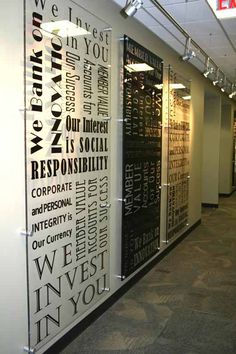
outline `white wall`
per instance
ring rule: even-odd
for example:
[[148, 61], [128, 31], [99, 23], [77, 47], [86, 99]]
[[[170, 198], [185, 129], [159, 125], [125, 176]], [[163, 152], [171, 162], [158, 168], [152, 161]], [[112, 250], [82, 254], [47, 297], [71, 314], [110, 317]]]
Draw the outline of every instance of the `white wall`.
[[1, 51], [0, 58], [0, 75], [1, 79], [0, 86], [1, 126], [0, 132], [1, 136], [0, 141], [0, 166], [1, 164], [0, 175], [1, 182], [0, 186], [1, 204], [0, 223], [1, 227], [0, 238], [0, 278], [1, 282], [0, 313], [0, 352], [6, 354], [14, 354], [23, 352], [23, 347], [27, 345], [27, 302], [26, 279], [26, 250], [25, 237], [20, 235], [19, 231], [25, 227], [24, 182], [24, 114], [18, 110], [23, 107], [24, 102], [23, 87], [24, 89], [23, 63], [23, 2], [19, 1], [6, 1], [1, 1], [0, 24]]
[[202, 203], [218, 205], [219, 181], [219, 169], [220, 147], [220, 140], [221, 118], [221, 96], [206, 96], [205, 99], [204, 127], [203, 140], [203, 157], [202, 180]]
[[219, 194], [230, 194], [232, 191], [232, 170], [233, 164], [232, 166], [233, 154], [233, 114], [232, 105], [222, 105], [221, 129], [220, 140], [220, 156], [219, 179]]
[[202, 175], [202, 165], [203, 143], [203, 131], [204, 109], [204, 96], [202, 86], [201, 77], [196, 76], [192, 79], [191, 88], [191, 94], [192, 98], [191, 103], [191, 135], [190, 154], [191, 158], [190, 165], [190, 188], [189, 211], [189, 224], [192, 225], [196, 222], [201, 218], [201, 193], [202, 187], [201, 183]]

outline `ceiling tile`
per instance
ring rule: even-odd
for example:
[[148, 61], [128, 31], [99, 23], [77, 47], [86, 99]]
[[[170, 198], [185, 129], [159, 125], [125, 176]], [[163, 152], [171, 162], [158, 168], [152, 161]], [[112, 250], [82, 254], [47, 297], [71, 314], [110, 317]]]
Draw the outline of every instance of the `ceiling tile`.
[[[185, 1], [180, 3], [176, 2], [175, 4], [171, 4], [168, 0], [168, 4], [167, 4], [163, 6], [166, 10], [168, 12], [179, 22], [196, 22], [206, 20], [213, 20], [214, 16], [211, 10], [209, 9], [204, 0], [197, 0], [199, 1], [185, 2]], [[163, 0], [159, 2], [162, 4]]]
[[234, 18], [232, 19], [222, 20], [221, 23], [224, 28], [227, 32], [227, 33], [231, 35], [235, 35], [236, 33], [236, 19]]
[[201, 1], [199, 0], [187, 0], [189, 1], [183, 0], [159, 0], [160, 4], [163, 6], [168, 5], [172, 5], [185, 4], [187, 2], [192, 2]]
[[[220, 57], [225, 59], [225, 60], [235, 55], [234, 52], [230, 46], [220, 46], [220, 44], [219, 42], [219, 46], [210, 48], [211, 52], [213, 53], [215, 57], [219, 58]], [[236, 63], [235, 61], [235, 65], [236, 67]]]
[[195, 35], [203, 34], [206, 36], [204, 37], [209, 37], [209, 34], [215, 35], [216, 34], [222, 34], [223, 32], [221, 28], [217, 22], [212, 20], [210, 21], [200, 21], [193, 23], [186, 22], [182, 22], [181, 25], [186, 31], [192, 34], [197, 34]]
[[171, 30], [167, 30], [161, 26], [152, 26], [151, 25], [150, 30], [153, 32], [161, 39], [166, 42], [173, 41], [174, 37], [173, 36], [173, 32]]
[[212, 49], [217, 50], [218, 48], [222, 48], [220, 49], [221, 51], [223, 47], [228, 49], [228, 52], [232, 53], [230, 54], [235, 54], [233, 49], [228, 41], [226, 41], [223, 33], [218, 35], [206, 36], [202, 33], [201, 33], [194, 35], [194, 39], [196, 42], [201, 44], [200, 46], [207, 51]]
[[165, 15], [160, 12], [157, 8], [153, 7], [151, 8], [150, 8], [146, 10], [147, 14], [148, 15], [149, 15], [154, 18], [159, 22], [164, 23], [170, 23], [170, 22], [166, 17]]

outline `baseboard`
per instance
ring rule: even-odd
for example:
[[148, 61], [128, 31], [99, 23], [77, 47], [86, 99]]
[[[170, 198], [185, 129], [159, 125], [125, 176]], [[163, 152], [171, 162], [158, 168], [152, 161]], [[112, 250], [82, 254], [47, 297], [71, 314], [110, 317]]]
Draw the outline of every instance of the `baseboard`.
[[112, 295], [102, 304], [84, 319], [80, 323], [74, 327], [51, 347], [43, 354], [57, 354], [61, 351], [68, 345], [77, 337], [90, 325], [97, 319], [122, 296], [138, 281], [157, 264], [174, 248], [184, 239], [196, 228], [201, 224], [201, 219], [200, 219], [175, 240], [164, 250], [151, 262], [141, 270], [119, 289]]
[[202, 203], [202, 207], [213, 208], [217, 208], [220, 206], [218, 204], [204, 203]]
[[234, 191], [233, 189], [231, 193], [220, 193], [219, 196], [224, 198], [228, 198], [228, 197], [232, 196], [232, 195], [235, 191], [236, 189], [234, 189]]

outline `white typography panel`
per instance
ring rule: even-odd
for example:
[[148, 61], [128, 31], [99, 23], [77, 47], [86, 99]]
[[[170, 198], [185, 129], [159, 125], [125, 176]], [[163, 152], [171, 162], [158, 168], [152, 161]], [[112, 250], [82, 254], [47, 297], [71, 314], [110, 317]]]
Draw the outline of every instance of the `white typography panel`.
[[73, 2], [65, 0], [26, 0], [25, 33], [26, 152], [27, 204], [27, 226], [29, 235], [27, 248], [28, 264], [29, 324], [29, 346], [37, 350], [72, 323], [78, 321], [80, 316], [91, 308], [104, 296], [109, 285], [109, 254], [110, 158], [110, 64], [111, 30], [108, 25]]

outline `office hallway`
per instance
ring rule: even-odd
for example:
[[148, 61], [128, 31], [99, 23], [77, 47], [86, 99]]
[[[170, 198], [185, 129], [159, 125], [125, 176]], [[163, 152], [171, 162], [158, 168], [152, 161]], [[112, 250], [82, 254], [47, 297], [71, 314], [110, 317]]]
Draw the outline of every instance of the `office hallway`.
[[236, 192], [229, 198], [221, 198], [219, 209], [203, 209], [202, 224], [164, 258], [117, 302], [68, 346], [62, 350], [60, 354], [225, 354], [236, 354]]

